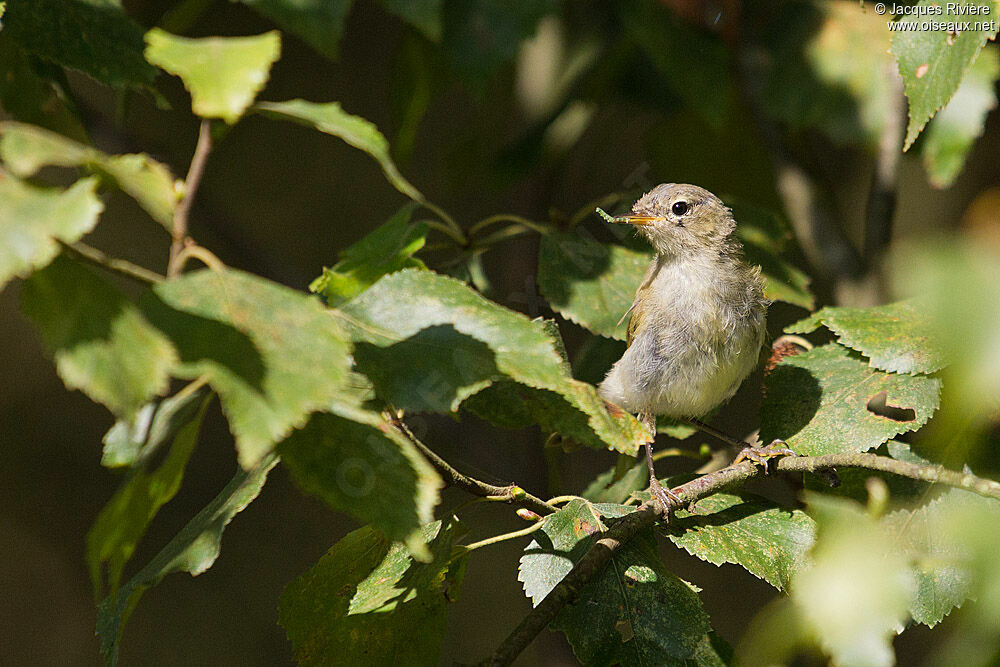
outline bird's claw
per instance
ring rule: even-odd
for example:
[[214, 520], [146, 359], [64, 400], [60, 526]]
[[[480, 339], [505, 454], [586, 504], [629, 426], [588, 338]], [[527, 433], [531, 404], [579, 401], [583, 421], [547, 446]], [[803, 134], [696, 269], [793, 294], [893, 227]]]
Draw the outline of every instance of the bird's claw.
[[659, 506], [661, 510], [665, 513], [667, 509], [673, 506], [678, 506], [683, 504], [683, 500], [669, 489], [661, 485], [657, 479], [651, 478], [649, 490]]
[[767, 462], [771, 459], [786, 456], [798, 456], [795, 452], [786, 446], [786, 443], [780, 439], [776, 439], [769, 444], [763, 447], [747, 446], [739, 453], [733, 463], [734, 465], [742, 462], [748, 460], [757, 465], [762, 465], [766, 467]]

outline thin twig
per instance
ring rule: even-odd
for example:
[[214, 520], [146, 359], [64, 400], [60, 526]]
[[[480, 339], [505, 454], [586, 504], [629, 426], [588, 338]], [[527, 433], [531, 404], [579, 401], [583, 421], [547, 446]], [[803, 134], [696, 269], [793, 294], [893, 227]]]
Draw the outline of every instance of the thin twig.
[[[689, 505], [699, 499], [714, 494], [725, 488], [743, 484], [749, 480], [766, 474], [766, 470], [749, 462], [742, 462], [702, 476], [671, 490], [682, 502], [671, 504], [662, 510], [650, 499], [612, 526], [587, 552], [573, 568], [521, 622], [508, 636], [485, 663], [489, 665], [509, 665], [592, 578], [598, 575], [617, 549], [641, 531], [653, 525], [657, 519], [667, 516], [682, 505]], [[784, 457], [772, 463], [777, 470], [789, 472], [811, 472], [850, 467], [887, 472], [914, 479], [948, 485], [1000, 500], [1000, 483], [936, 466], [915, 464], [867, 453], [849, 453], [807, 457]]]
[[506, 486], [493, 485], [463, 474], [457, 470], [417, 438], [405, 423], [400, 419], [393, 417], [393, 423], [421, 452], [424, 456], [443, 478], [446, 484], [458, 487], [474, 495], [496, 497], [503, 497], [509, 502], [526, 507], [542, 515], [554, 513], [558, 508], [531, 494], [514, 484]]
[[488, 226], [503, 222], [518, 224], [524, 227], [535, 231], [541, 234], [546, 234], [551, 231], [550, 227], [545, 224], [534, 221], [518, 215], [510, 214], [496, 214], [483, 219], [473, 224], [469, 229], [469, 234], [472, 238]]
[[543, 527], [544, 521], [539, 521], [534, 524], [525, 528], [515, 531], [494, 536], [466, 545], [462, 545], [466, 551], [472, 551], [479, 548], [529, 535]]
[[78, 258], [100, 267], [140, 282], [151, 285], [164, 281], [165, 277], [157, 273], [125, 260], [111, 257], [99, 250], [83, 243], [78, 242], [73, 244], [63, 244], [63, 248]]
[[177, 263], [177, 258], [184, 248], [188, 232], [188, 222], [191, 207], [202, 177], [207, 159], [212, 147], [210, 120], [204, 119], [201, 123], [197, 142], [185, 181], [184, 194], [177, 206], [174, 213], [171, 232], [172, 238], [167, 275], [172, 278], [179, 273], [181, 266]]

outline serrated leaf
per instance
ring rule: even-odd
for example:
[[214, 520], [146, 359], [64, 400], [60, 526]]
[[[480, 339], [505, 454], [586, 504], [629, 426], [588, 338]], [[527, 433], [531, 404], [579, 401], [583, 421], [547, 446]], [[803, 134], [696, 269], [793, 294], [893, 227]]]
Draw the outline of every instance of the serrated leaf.
[[[618, 548], [606, 568], [581, 589], [576, 599], [561, 610], [549, 627], [565, 633], [578, 659], [585, 664], [681, 664], [695, 658], [710, 631], [708, 619], [693, 588], [668, 571], [658, 559], [652, 532], [647, 531]], [[599, 507], [581, 499], [572, 501], [559, 511], [544, 518], [545, 525], [526, 549], [521, 559], [518, 578], [536, 607], [606, 529]]]
[[169, 339], [147, 321], [138, 308], [121, 293], [89, 270], [70, 259], [59, 257], [44, 269], [35, 273], [25, 284], [22, 297], [24, 311], [39, 329], [48, 351], [53, 355], [58, 373], [68, 389], [79, 389], [91, 399], [106, 406], [119, 417], [130, 418], [154, 396], [167, 391], [170, 372], [178, 361], [176, 352]]
[[816, 519], [818, 530], [817, 541], [810, 555], [810, 562], [797, 573], [790, 588], [791, 598], [805, 629], [833, 659], [834, 664], [851, 665], [893, 665], [894, 659], [891, 643], [895, 634], [902, 629], [914, 590], [914, 582], [906, 557], [896, 549], [890, 536], [858, 504], [851, 501], [810, 494], [808, 498], [808, 512]]
[[442, 23], [441, 16], [443, 0], [377, 0], [382, 7], [418, 29], [430, 40], [436, 42], [440, 40], [442, 31]]
[[323, 274], [310, 285], [310, 290], [323, 296], [329, 306], [336, 306], [358, 295], [385, 275], [407, 267], [424, 268], [424, 263], [412, 256], [424, 246], [428, 229], [425, 223], [411, 224], [410, 219], [417, 204], [411, 203], [402, 208], [385, 223], [359, 241], [340, 253], [340, 261], [331, 268], [324, 270]]
[[[172, 499], [179, 489], [186, 465], [193, 452], [208, 401], [202, 396], [201, 408], [193, 419], [180, 429], [164, 461], [153, 471], [138, 469], [123, 483], [101, 511], [87, 535], [87, 560], [96, 600], [118, 590], [123, 570], [149, 525], [161, 507]], [[107, 582], [101, 573], [107, 567]]]
[[120, 419], [109, 429], [103, 438], [103, 449], [101, 465], [111, 468], [134, 467], [175, 437], [179, 431], [194, 418], [199, 406], [207, 393], [207, 388], [194, 383], [177, 394], [163, 400], [157, 399], [143, 406], [131, 420]]
[[59, 166], [63, 167], [84, 166], [91, 170], [108, 176], [125, 192], [132, 197], [155, 219], [169, 230], [172, 226], [173, 212], [178, 199], [174, 186], [174, 178], [167, 167], [145, 154], [109, 155], [44, 129], [16, 122], [0, 123], [0, 157], [13, 174], [23, 178], [32, 177], [44, 166]]
[[314, 298], [241, 271], [227, 269], [218, 271], [200, 270], [157, 285], [139, 303], [150, 320], [173, 341], [181, 357], [174, 376], [191, 380], [204, 376], [217, 393], [236, 440], [240, 463], [247, 469], [253, 468], [292, 429], [305, 423], [309, 413], [328, 407], [332, 403], [356, 402], [348, 390], [349, 348], [346, 337]]
[[150, 87], [157, 73], [143, 58], [142, 28], [126, 16], [121, 7], [82, 0], [8, 0], [9, 8], [3, 23], [3, 34], [17, 42], [26, 50], [56, 64], [78, 70], [101, 82], [114, 87]]
[[623, 472], [619, 473], [619, 465], [614, 466], [597, 476], [584, 490], [581, 494], [583, 498], [596, 503], [624, 503], [634, 492], [643, 490], [649, 486], [649, 477], [645, 460], [629, 467]]
[[[936, 378], [890, 374], [871, 368], [860, 356], [835, 342], [782, 360], [765, 378], [765, 399], [761, 408], [761, 439], [764, 443], [780, 437], [798, 454], [805, 455], [868, 451], [897, 435], [918, 429], [926, 423], [938, 405], [941, 383]], [[884, 394], [886, 404], [895, 410], [893, 417], [878, 414], [868, 409], [868, 404], [880, 396]]]
[[318, 2], [314, 0], [239, 0], [273, 21], [285, 31], [297, 36], [321, 54], [331, 59], [336, 59], [345, 21], [354, 0], [323, 0]]
[[423, 550], [434, 555], [430, 563], [416, 563], [407, 548], [399, 543], [393, 543], [367, 526], [351, 532], [338, 542], [308, 571], [291, 582], [282, 593], [279, 609], [279, 622], [285, 629], [292, 644], [295, 658], [301, 665], [366, 664], [437, 665], [444, 638], [446, 608], [461, 580], [463, 569], [448, 561], [457, 534], [453, 522], [443, 528], [438, 520], [420, 530]]
[[929, 123], [920, 149], [923, 162], [931, 184], [940, 188], [950, 187], [957, 178], [974, 143], [983, 133], [987, 115], [996, 105], [995, 85], [1000, 71], [1000, 57], [996, 48], [987, 45], [969, 69], [961, 84], [950, 101], [934, 117]]
[[240, 469], [226, 487], [181, 530], [153, 559], [114, 594], [108, 596], [98, 606], [97, 630], [107, 665], [116, 665], [123, 626], [144, 592], [158, 583], [164, 576], [176, 572], [188, 572], [195, 577], [210, 568], [221, 552], [221, 538], [226, 525], [255, 499], [264, 485], [268, 473], [278, 460], [276, 455], [270, 454], [249, 471]]
[[429, 556], [420, 533], [421, 527], [433, 518], [433, 510], [439, 499], [438, 490], [444, 485], [439, 476], [412, 444], [378, 414], [358, 409], [338, 409], [338, 414], [315, 414], [307, 425], [295, 432], [280, 444], [278, 450], [296, 482], [305, 490], [320, 497], [335, 509], [347, 512], [361, 521], [370, 524], [391, 539], [404, 542], [417, 558], [424, 560]]
[[754, 575], [779, 589], [786, 589], [793, 574], [802, 563], [815, 538], [815, 525], [812, 519], [801, 510], [784, 508], [764, 498], [746, 494], [719, 493], [697, 501], [692, 510], [679, 510], [667, 527], [667, 536], [673, 543], [700, 558], [717, 565], [728, 563], [740, 565]]
[[[629, 36], [642, 49], [674, 93], [682, 99], [686, 105], [702, 117], [714, 128], [720, 128], [729, 112], [733, 96], [733, 90], [728, 50], [721, 37], [679, 20], [667, 6], [659, 4], [628, 4], [620, 16]], [[662, 37], [667, 34], [671, 35], [670, 40]]]
[[173, 35], [155, 27], [147, 33], [145, 56], [149, 62], [180, 78], [191, 95], [193, 113], [204, 118], [221, 118], [231, 125], [241, 117], [268, 80], [271, 65], [280, 57], [280, 35], [276, 30], [252, 37], [214, 37], [193, 39]]
[[573, 379], [567, 371], [552, 339], [541, 324], [489, 301], [459, 281], [428, 271], [406, 269], [387, 276], [332, 314], [346, 326], [356, 342], [354, 356], [359, 369], [371, 379], [379, 396], [393, 405], [408, 411], [454, 412], [469, 397], [490, 388], [476, 403], [476, 411], [506, 427], [538, 424], [593, 447], [609, 447], [634, 455], [644, 430], [632, 416], [616, 411], [613, 415], [592, 386]]
[[933, 373], [947, 365], [946, 350], [935, 334], [927, 303], [922, 306], [912, 301], [902, 301], [869, 308], [826, 307], [807, 318], [785, 328], [787, 333], [810, 333], [823, 324], [837, 335], [840, 343], [860, 352], [869, 358], [870, 365], [881, 370], [898, 373]]
[[422, 193], [401, 174], [390, 156], [388, 142], [375, 125], [364, 118], [345, 113], [338, 102], [315, 103], [300, 99], [294, 99], [283, 102], [261, 102], [254, 106], [256, 110], [270, 117], [294, 122], [340, 138], [349, 144], [367, 153], [378, 162], [387, 180], [400, 192], [420, 204], [426, 201]]
[[82, 179], [66, 190], [36, 187], [13, 177], [0, 170], [0, 289], [14, 276], [25, 278], [33, 271], [44, 267], [60, 253], [59, 242], [73, 243], [93, 229], [104, 207], [95, 195], [96, 179], [90, 178]]
[[[997, 32], [998, 11], [992, 2], [978, 4], [972, 0], [941, 4], [934, 0], [920, 0], [915, 7], [922, 8], [938, 7], [940, 12], [932, 15], [934, 21], [942, 23], [956, 23], [964, 27], [956, 34], [951, 34], [946, 30], [915, 29], [899, 30], [893, 33], [891, 50], [895, 56], [909, 102], [909, 121], [903, 150], [909, 148], [934, 114], [951, 100], [987, 40], [994, 38]], [[969, 7], [984, 8], [987, 13], [972, 16], [967, 13]], [[903, 17], [900, 21], [909, 21], [910, 17]]]

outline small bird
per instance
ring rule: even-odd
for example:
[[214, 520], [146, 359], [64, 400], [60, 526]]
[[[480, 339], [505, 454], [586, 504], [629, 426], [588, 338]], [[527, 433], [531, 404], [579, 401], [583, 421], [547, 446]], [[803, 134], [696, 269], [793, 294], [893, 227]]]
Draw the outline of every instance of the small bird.
[[[742, 245], [732, 234], [737, 226], [730, 209], [714, 194], [695, 185], [670, 183], [657, 186], [636, 201], [631, 214], [614, 218], [598, 210], [610, 222], [635, 225], [656, 251], [628, 312], [627, 349], [600, 384], [599, 393], [607, 401], [636, 414], [651, 434], [645, 445], [652, 493], [663, 506], [680, 499], [660, 485], [653, 470], [652, 448], [657, 414], [681, 419], [731, 443], [745, 444], [697, 420], [732, 396], [757, 365], [765, 334], [765, 317], [769, 302], [765, 297], [760, 268], [745, 263]], [[762, 449], [744, 449], [740, 456], [760, 463]], [[773, 444], [766, 449], [768, 456], [792, 453]]]

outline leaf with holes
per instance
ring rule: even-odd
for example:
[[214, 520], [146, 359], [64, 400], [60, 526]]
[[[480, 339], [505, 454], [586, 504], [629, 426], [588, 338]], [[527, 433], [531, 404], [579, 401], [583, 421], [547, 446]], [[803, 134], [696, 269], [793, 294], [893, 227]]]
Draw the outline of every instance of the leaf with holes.
[[987, 115], [997, 104], [995, 86], [1000, 70], [1000, 56], [995, 46], [987, 45], [972, 65], [949, 103], [937, 113], [928, 125], [920, 150], [923, 162], [931, 184], [940, 188], [950, 187], [957, 178], [975, 141], [983, 134]]
[[389, 538], [403, 542], [421, 561], [429, 557], [420, 534], [421, 526], [431, 521], [443, 482], [411, 442], [377, 414], [365, 410], [335, 407], [336, 414], [314, 414], [309, 423], [279, 444], [278, 450], [295, 481], [305, 490], [321, 498], [335, 509], [346, 512], [379, 530]]
[[240, 118], [267, 81], [272, 64], [280, 57], [280, 34], [275, 31], [249, 37], [214, 37], [193, 39], [173, 35], [155, 27], [147, 33], [145, 56], [149, 62], [180, 78], [191, 95], [193, 112], [203, 118], [221, 118], [231, 125]]
[[719, 493], [699, 500], [688, 510], [679, 510], [666, 528], [667, 537], [675, 544], [701, 559], [717, 565], [731, 563], [740, 565], [759, 578], [763, 579], [780, 590], [786, 589], [793, 574], [802, 563], [815, 538], [815, 526], [813, 520], [801, 510], [784, 508], [766, 499], [748, 494]]
[[455, 599], [464, 571], [464, 560], [451, 561], [452, 546], [461, 533], [461, 526], [451, 522], [444, 526], [437, 521], [423, 527], [420, 534], [423, 551], [434, 555], [428, 563], [415, 562], [405, 545], [392, 542], [367, 526], [351, 532], [339, 541], [309, 570], [288, 584], [279, 603], [279, 622], [286, 630], [297, 661], [300, 665], [372, 664], [437, 665], [444, 638], [447, 604]]
[[891, 374], [872, 368], [857, 354], [835, 342], [782, 360], [766, 377], [764, 387], [766, 395], [761, 408], [761, 439], [764, 443], [780, 437], [799, 455], [813, 455], [868, 451], [897, 435], [918, 429], [926, 423], [938, 405], [941, 383], [936, 378]]
[[[944, 3], [943, 12], [934, 16], [936, 22], [962, 24], [971, 18], [969, 29], [964, 29], [957, 33], [941, 30], [922, 29], [902, 30], [893, 33], [891, 50], [895, 56], [909, 102], [909, 117], [904, 150], [909, 148], [934, 114], [951, 100], [974, 62], [987, 41], [995, 37], [997, 30], [998, 11], [993, 2], [977, 4], [971, 0], [960, 2]], [[941, 7], [937, 0], [920, 0], [916, 8]], [[971, 7], [982, 8], [988, 13], [971, 16], [960, 12]], [[904, 17], [900, 20], [909, 21], [911, 17]]]
[[108, 176], [123, 191], [133, 198], [156, 220], [169, 230], [172, 226], [173, 212], [178, 199], [174, 186], [174, 177], [166, 166], [145, 154], [108, 155], [50, 131], [22, 123], [8, 122], [0, 124], [0, 158], [15, 175], [24, 178], [33, 176], [44, 166], [72, 167], [83, 166], [99, 174]]
[[[652, 531], [647, 531], [619, 547], [606, 567], [581, 589], [576, 599], [561, 610], [549, 627], [565, 633], [578, 659], [585, 664], [675, 664], [694, 659], [705, 647], [699, 646], [704, 642], [711, 644], [708, 618], [694, 589], [668, 571], [659, 560]], [[606, 529], [604, 507], [616, 515], [631, 508], [595, 505], [581, 499], [572, 501], [559, 511], [546, 517], [544, 526], [526, 548], [521, 560], [518, 578], [535, 607], [559, 583]]]
[[359, 370], [371, 379], [380, 398], [406, 411], [454, 412], [473, 395], [480, 394], [471, 409], [507, 428], [537, 424], [593, 447], [610, 447], [633, 455], [643, 437], [643, 428], [633, 417], [607, 406], [591, 385], [572, 379], [544, 323], [532, 320], [489, 301], [459, 281], [429, 271], [408, 268], [385, 277], [351, 301], [330, 313], [348, 329], [355, 342], [354, 357]]
[[311, 412], [328, 408], [333, 403], [357, 403], [353, 390], [348, 389], [349, 347], [346, 337], [322, 308], [317, 299], [247, 273], [228, 269], [217, 271], [203, 269], [157, 285], [139, 301], [146, 316], [173, 341], [181, 359], [173, 375], [189, 380], [204, 376], [218, 393], [235, 438], [241, 465], [248, 470], [254, 466], [297, 426], [303, 425]]
[[399, 171], [390, 155], [388, 142], [375, 125], [364, 118], [345, 113], [338, 102], [316, 103], [300, 99], [295, 99], [282, 102], [259, 102], [253, 109], [267, 116], [282, 120], [288, 120], [340, 138], [349, 144], [367, 153], [378, 162], [386, 178], [400, 192], [420, 204], [426, 201], [422, 193], [407, 180]]
[[177, 353], [169, 339], [149, 322], [135, 305], [116, 289], [88, 269], [69, 259], [60, 257], [30, 278], [25, 285], [22, 297], [24, 311], [39, 329], [48, 350], [53, 355], [59, 375], [69, 389], [79, 389], [93, 400], [106, 406], [119, 417], [129, 419], [154, 396], [167, 391], [170, 373], [178, 361]]
[[49, 264], [60, 252], [59, 242], [73, 243], [92, 230], [96, 225], [103, 206], [95, 194], [96, 180], [92, 178], [82, 179], [66, 190], [36, 187], [13, 177], [0, 170], [0, 289], [14, 276], [25, 278], [32, 272]]
[[882, 370], [899, 373], [933, 373], [946, 365], [946, 348], [937, 338], [927, 308], [912, 301], [903, 301], [869, 308], [826, 307], [805, 319], [785, 328], [787, 333], [810, 333], [823, 324], [837, 335], [840, 343], [858, 351], [868, 357], [872, 366]]

